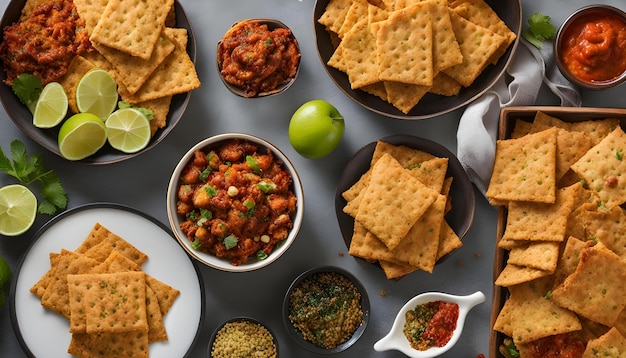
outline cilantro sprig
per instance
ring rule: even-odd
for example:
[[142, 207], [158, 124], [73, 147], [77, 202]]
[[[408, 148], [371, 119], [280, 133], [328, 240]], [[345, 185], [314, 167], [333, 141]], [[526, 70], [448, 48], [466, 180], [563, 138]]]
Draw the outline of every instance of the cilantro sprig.
[[543, 47], [543, 42], [545, 41], [552, 40], [556, 34], [556, 28], [550, 23], [551, 17], [538, 13], [534, 13], [528, 18], [529, 27], [522, 32], [522, 36], [528, 41], [536, 47], [540, 49]]
[[42, 89], [42, 82], [40, 78], [31, 74], [23, 73], [18, 76], [13, 82], [12, 86], [12, 90], [21, 102], [27, 106], [31, 113], [34, 113], [37, 101], [41, 93]]
[[8, 158], [0, 146], [0, 171], [14, 177], [24, 186], [31, 187], [37, 183], [40, 185], [40, 194], [43, 199], [39, 204], [38, 208], [38, 212], [42, 214], [53, 215], [59, 210], [64, 210], [67, 206], [67, 195], [63, 187], [57, 174], [52, 170], [45, 170], [42, 157], [39, 153], [28, 156], [25, 144], [16, 139], [10, 143], [10, 151], [11, 159]]

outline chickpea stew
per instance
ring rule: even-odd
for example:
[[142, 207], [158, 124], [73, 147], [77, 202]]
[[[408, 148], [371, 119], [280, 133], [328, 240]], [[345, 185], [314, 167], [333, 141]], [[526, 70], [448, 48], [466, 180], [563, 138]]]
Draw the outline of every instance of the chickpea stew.
[[176, 210], [181, 220], [179, 226], [190, 242], [193, 249], [228, 260], [234, 267], [244, 264], [251, 259], [264, 260], [287, 238], [293, 226], [293, 217], [296, 211], [297, 199], [293, 189], [293, 179], [282, 161], [269, 150], [258, 144], [248, 140], [233, 138], [202, 149], [196, 150], [190, 162], [183, 168], [176, 192], [177, 199]]

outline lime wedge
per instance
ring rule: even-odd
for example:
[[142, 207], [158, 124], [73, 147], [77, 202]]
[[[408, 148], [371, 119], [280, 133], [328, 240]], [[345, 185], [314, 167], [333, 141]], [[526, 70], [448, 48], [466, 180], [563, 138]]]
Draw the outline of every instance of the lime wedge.
[[22, 234], [28, 230], [32, 225], [36, 217], [37, 207], [37, 200], [34, 194], [25, 186], [18, 184], [12, 184], [0, 188], [0, 234], [6, 236], [17, 236]]
[[148, 145], [151, 137], [150, 123], [146, 116], [138, 110], [131, 108], [124, 108], [113, 112], [108, 118], [105, 123], [107, 131], [107, 137], [110, 145], [114, 148], [126, 153], [134, 153], [140, 151]]
[[49, 82], [43, 89], [37, 101], [33, 118], [33, 126], [40, 128], [51, 128], [59, 124], [66, 116], [68, 108], [68, 97], [63, 87], [57, 82]]
[[105, 70], [99, 68], [95, 68], [87, 72], [80, 80], [76, 88], [76, 102], [79, 112], [94, 114], [104, 121], [115, 110], [118, 101], [117, 84], [109, 73]]
[[69, 160], [78, 160], [83, 159], [97, 152], [107, 141], [105, 124], [99, 117], [94, 114], [88, 113], [80, 113], [74, 115], [64, 122], [60, 129], [58, 139], [59, 150], [62, 156]]

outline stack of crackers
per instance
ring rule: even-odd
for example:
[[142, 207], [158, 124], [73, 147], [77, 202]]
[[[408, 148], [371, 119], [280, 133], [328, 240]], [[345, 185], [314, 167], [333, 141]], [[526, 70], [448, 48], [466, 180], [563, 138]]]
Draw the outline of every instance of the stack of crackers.
[[487, 66], [496, 63], [515, 39], [515, 35], [484, 0], [379, 0], [331, 0], [318, 22], [326, 27], [338, 44], [327, 64], [347, 74], [352, 89], [359, 89], [379, 97], [406, 114], [428, 93], [449, 96], [457, 95], [463, 87], [469, 87]]
[[576, 122], [567, 122], [538, 111], [533, 122], [517, 120], [510, 139], [497, 140], [493, 174], [486, 194], [492, 204], [504, 205], [507, 209], [505, 226], [498, 247], [508, 253], [505, 265], [495, 280], [495, 285], [508, 288], [510, 296], [497, 317], [493, 329], [509, 337], [518, 348], [522, 357], [531, 355], [538, 347], [551, 345], [556, 339], [581, 345], [587, 356], [613, 349], [613, 357], [626, 355], [626, 212], [621, 205], [626, 202], [626, 161], [623, 155], [626, 148], [626, 136], [618, 119], [611, 118]]
[[179, 293], [176, 289], [146, 274], [140, 267], [149, 257], [123, 239], [96, 222], [92, 230], [80, 246], [73, 251], [63, 249], [58, 253], [50, 253], [51, 267], [29, 291], [40, 298], [43, 306], [65, 317], [69, 322], [69, 332], [73, 335], [67, 352], [80, 357], [147, 357], [149, 343], [168, 339], [163, 320]]
[[383, 269], [388, 279], [396, 279], [416, 270], [421, 270], [431, 273], [437, 260], [462, 245], [462, 242], [445, 220], [444, 216], [451, 208], [451, 202], [448, 195], [453, 177], [446, 177], [449, 159], [437, 157], [429, 153], [401, 145], [394, 145], [378, 140], [373, 154], [369, 170], [352, 186], [341, 195], [347, 202], [343, 211], [354, 218], [354, 231], [349, 249], [351, 255], [373, 262], [378, 262]]
[[[153, 136], [157, 130], [166, 126], [166, 119], [169, 112], [172, 96], [190, 91], [200, 86], [194, 63], [186, 51], [188, 39], [187, 29], [174, 27], [176, 23], [174, 4], [174, 0], [102, 0], [98, 1], [84, 0], [73, 0], [79, 15], [84, 20], [94, 50], [84, 55], [75, 57], [66, 74], [60, 81], [67, 93], [71, 112], [77, 113], [75, 94], [76, 86], [85, 73], [94, 68], [102, 68], [108, 71], [116, 81], [121, 99], [135, 107], [150, 109], [155, 117], [151, 121], [151, 132]], [[48, 0], [27, 0], [42, 3]]]

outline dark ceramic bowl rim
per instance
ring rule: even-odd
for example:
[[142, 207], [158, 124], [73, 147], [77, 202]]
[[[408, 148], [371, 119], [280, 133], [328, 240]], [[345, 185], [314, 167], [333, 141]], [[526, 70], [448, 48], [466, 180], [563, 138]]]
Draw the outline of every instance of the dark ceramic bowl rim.
[[[223, 271], [232, 272], [247, 272], [260, 269], [268, 266], [279, 259], [289, 248], [296, 239], [303, 221], [304, 213], [304, 193], [301, 180], [296, 168], [290, 160], [278, 147], [266, 140], [257, 136], [238, 132], [230, 132], [211, 136], [199, 141], [188, 149], [180, 158], [172, 172], [167, 188], [166, 201], [168, 220], [170, 227], [179, 243], [193, 259], [209, 267]], [[180, 218], [176, 210], [176, 196], [178, 182], [183, 169], [193, 158], [193, 154], [196, 150], [214, 146], [226, 140], [237, 138], [258, 144], [260, 148], [263, 148], [274, 153], [275, 157], [283, 161], [285, 168], [291, 173], [293, 190], [298, 200], [296, 212], [293, 219], [293, 226], [286, 239], [282, 241], [266, 259], [261, 261], [253, 261], [253, 259], [246, 263], [238, 266], [232, 266], [228, 260], [218, 258], [213, 255], [202, 253], [193, 249], [186, 236], [179, 227]]]
[[615, 87], [626, 81], [626, 70], [621, 75], [610, 80], [589, 82], [578, 78], [567, 68], [561, 57], [561, 53], [560, 49], [562, 41], [562, 37], [568, 28], [574, 21], [587, 14], [595, 12], [601, 12], [610, 13], [616, 15], [626, 22], [626, 13], [620, 9], [610, 5], [599, 4], [585, 6], [578, 9], [568, 16], [565, 21], [561, 24], [553, 41], [555, 60], [560, 71], [569, 81], [578, 86], [586, 89], [595, 90], [601, 90]]
[[[219, 77], [224, 85], [231, 93], [244, 98], [259, 98], [271, 96], [279, 94], [285, 91], [295, 83], [299, 73], [301, 65], [301, 57], [298, 62], [295, 76], [287, 82], [280, 85], [273, 90], [258, 93], [257, 96], [247, 97], [242, 89], [226, 81], [221, 72], [221, 64], [218, 55], [220, 46], [223, 40], [223, 38], [217, 42], [216, 49], [216, 67]], [[301, 54], [300, 46], [292, 30], [284, 23], [276, 19], [262, 18], [250, 18], [248, 19], [241, 20], [233, 24], [227, 31], [225, 35], [235, 26], [248, 22], [257, 22], [267, 25], [269, 30], [271, 31], [277, 28], [283, 28], [291, 31], [291, 36], [295, 42], [299, 54]]]
[[[357, 342], [364, 332], [368, 324], [370, 313], [370, 306], [369, 297], [365, 288], [361, 282], [351, 273], [345, 269], [335, 266], [327, 265], [329, 266], [322, 266], [309, 269], [298, 275], [291, 283], [284, 297], [282, 313], [283, 317], [283, 322], [289, 336], [295, 341], [308, 351], [319, 354], [333, 354], [343, 352]], [[289, 318], [289, 297], [291, 293], [303, 280], [312, 275], [318, 273], [323, 273], [325, 272], [332, 272], [337, 273], [349, 279], [359, 292], [361, 296], [361, 307], [363, 314], [361, 324], [349, 339], [345, 342], [331, 349], [324, 349], [308, 341], [304, 340], [298, 330], [294, 328]]]
[[354, 90], [350, 88], [347, 75], [326, 64], [332, 54], [330, 50], [332, 43], [324, 26], [317, 22], [329, 0], [316, 0], [312, 16], [317, 54], [325, 71], [339, 90], [350, 99], [362, 107], [372, 112], [386, 117], [404, 120], [424, 120], [448, 113], [467, 105], [481, 96], [495, 85], [500, 78], [505, 75], [507, 69], [512, 61], [520, 41], [522, 25], [522, 1], [516, 0], [499, 1], [495, 0], [486, 0], [496, 11], [495, 4], [500, 12], [500, 17], [517, 36], [495, 66], [491, 64], [469, 87], [463, 88], [459, 94], [450, 97], [427, 94], [409, 113], [405, 114], [390, 104], [375, 96], [359, 90]]
[[276, 348], [276, 356], [279, 357], [279, 346], [276, 334], [274, 332], [268, 325], [261, 321], [255, 318], [248, 316], [238, 316], [226, 320], [219, 324], [214, 330], [210, 338], [207, 348], [207, 355], [209, 358], [213, 356], [211, 354], [212, 348], [218, 333], [227, 323], [245, 321], [255, 323], [262, 326], [271, 334], [274, 344]]
[[[167, 116], [167, 125], [163, 128], [158, 129], [150, 141], [147, 147], [135, 153], [126, 153], [113, 149], [108, 143], [95, 154], [84, 159], [72, 162], [88, 165], [103, 165], [116, 163], [136, 157], [155, 147], [166, 138], [183, 117], [189, 102], [192, 90], [185, 93], [174, 95]], [[19, 129], [25, 135], [45, 149], [62, 158], [58, 147], [57, 138], [60, 125], [49, 129], [40, 129], [32, 126], [32, 115], [25, 105], [23, 105], [13, 93], [10, 87], [0, 83], [0, 100], [8, 116]], [[177, 22], [176, 26], [187, 30], [189, 40], [186, 49], [193, 63], [196, 64], [197, 45], [193, 28], [179, 0], [174, 0], [174, 6]], [[7, 25], [12, 21], [16, 21], [26, 0], [11, 0], [2, 16], [0, 24]], [[0, 71], [0, 80], [6, 78], [4, 71]]]

